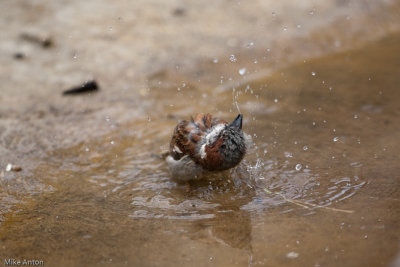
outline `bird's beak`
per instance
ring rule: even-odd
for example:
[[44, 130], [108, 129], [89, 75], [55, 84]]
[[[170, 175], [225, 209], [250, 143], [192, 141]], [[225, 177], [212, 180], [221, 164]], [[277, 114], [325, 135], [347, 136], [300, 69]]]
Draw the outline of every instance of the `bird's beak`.
[[241, 114], [239, 114], [229, 126], [232, 127], [239, 128], [237, 129], [242, 129], [242, 121], [243, 115]]

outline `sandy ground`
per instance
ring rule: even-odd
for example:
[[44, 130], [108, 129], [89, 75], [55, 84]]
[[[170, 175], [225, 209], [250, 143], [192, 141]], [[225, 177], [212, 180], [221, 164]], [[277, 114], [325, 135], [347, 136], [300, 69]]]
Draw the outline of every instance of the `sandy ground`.
[[[241, 64], [255, 60], [262, 61], [263, 54], [274, 59], [268, 63], [272, 69], [303, 58], [349, 47], [366, 40], [377, 38], [400, 26], [391, 1], [330, 1], [318, 2], [306, 0], [300, 3], [296, 1], [219, 1], [215, 2], [203, 1], [188, 4], [181, 1], [74, 1], [1, 1], [0, 6], [0, 24], [2, 28], [0, 35], [0, 79], [1, 89], [0, 102], [0, 166], [15, 162], [29, 169], [29, 161], [20, 163], [22, 158], [40, 156], [53, 149], [78, 143], [110, 131], [110, 122], [117, 123], [147, 117], [156, 103], [146, 92], [151, 77], [160, 73], [172, 73], [180, 75], [190, 73], [189, 77], [209, 86], [217, 87], [219, 81], [208, 77], [219, 77], [209, 66], [212, 62], [227, 62], [227, 72], [236, 73]], [[100, 86], [100, 92], [91, 95], [72, 97], [62, 96], [62, 91], [94, 78]], [[232, 54], [241, 56], [236, 64], [229, 64], [229, 58]], [[42, 40], [48, 40], [47, 47]], [[379, 16], [383, 11], [387, 15]]]

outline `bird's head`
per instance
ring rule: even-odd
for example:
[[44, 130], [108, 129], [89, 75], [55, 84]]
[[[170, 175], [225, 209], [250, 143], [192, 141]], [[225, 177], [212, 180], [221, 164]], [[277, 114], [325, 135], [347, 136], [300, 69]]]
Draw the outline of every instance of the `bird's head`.
[[209, 129], [202, 139], [202, 141], [199, 145], [200, 163], [205, 169], [213, 171], [216, 170], [226, 170], [234, 167], [240, 163], [246, 152], [246, 148], [244, 136], [242, 130], [242, 121], [243, 117], [240, 113], [231, 124], [221, 123], [215, 125]]

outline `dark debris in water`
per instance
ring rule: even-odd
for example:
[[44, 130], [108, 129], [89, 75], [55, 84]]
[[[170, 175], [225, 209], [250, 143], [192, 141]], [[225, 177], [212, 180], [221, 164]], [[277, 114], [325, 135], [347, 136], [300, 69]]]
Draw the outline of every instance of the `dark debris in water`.
[[20, 52], [17, 52], [13, 54], [13, 58], [17, 60], [21, 60], [25, 59], [26, 55], [24, 53]]
[[173, 15], [177, 17], [184, 16], [186, 14], [186, 10], [183, 8], [177, 7], [179, 8], [175, 8], [172, 12]]
[[94, 80], [90, 80], [92, 81], [88, 81], [79, 86], [73, 87], [70, 89], [63, 91], [63, 95], [73, 95], [86, 93], [98, 91], [99, 89], [99, 87], [96, 81]]
[[47, 48], [46, 49], [51, 47], [55, 44], [50, 36], [37, 33], [22, 33], [21, 35], [20, 33], [20, 38], [25, 41], [35, 44], [39, 45], [43, 48]]

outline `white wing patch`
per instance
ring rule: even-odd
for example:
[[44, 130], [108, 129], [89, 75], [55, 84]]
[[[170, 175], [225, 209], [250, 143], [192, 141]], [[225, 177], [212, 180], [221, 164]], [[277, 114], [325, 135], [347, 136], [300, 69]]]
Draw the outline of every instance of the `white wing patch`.
[[202, 159], [206, 158], [207, 155], [205, 151], [206, 143], [205, 143], [201, 146], [200, 151], [200, 155]]
[[180, 148], [175, 145], [173, 149], [173, 152], [182, 153], [184, 153], [179, 149]]
[[226, 128], [226, 124], [219, 124], [215, 126], [211, 129], [211, 131], [206, 135], [205, 140], [205, 141], [202, 145], [199, 152], [202, 159], [205, 159], [207, 155], [206, 151], [205, 150], [207, 145], [210, 145], [214, 143], [217, 139], [221, 132]]
[[221, 132], [222, 131], [225, 129], [226, 125], [227, 124], [219, 124], [215, 126], [214, 126], [211, 131], [207, 134], [206, 139], [206, 144], [209, 145], [214, 143], [217, 139]]

